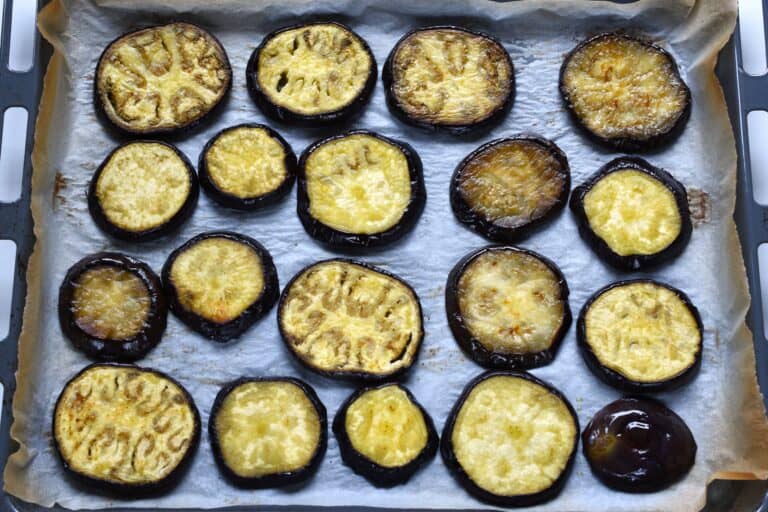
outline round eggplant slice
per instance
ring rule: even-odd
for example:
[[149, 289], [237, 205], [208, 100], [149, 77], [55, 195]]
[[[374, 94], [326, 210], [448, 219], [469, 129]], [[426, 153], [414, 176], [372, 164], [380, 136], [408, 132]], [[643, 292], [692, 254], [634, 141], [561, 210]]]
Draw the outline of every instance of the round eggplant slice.
[[145, 263], [122, 254], [102, 252], [84, 258], [69, 269], [60, 288], [58, 303], [59, 320], [63, 332], [78, 350], [95, 359], [130, 362], [141, 358], [159, 343], [166, 327], [168, 305], [159, 279]]
[[697, 446], [690, 430], [680, 417], [660, 402], [651, 399], [630, 397], [616, 400], [598, 411], [586, 427], [582, 434], [583, 451], [594, 475], [609, 487], [626, 492], [656, 492], [668, 487], [683, 477], [694, 464]]
[[371, 247], [390, 243], [400, 238], [414, 227], [424, 208], [426, 197], [421, 162], [413, 147], [368, 131], [358, 130], [319, 141], [308, 148], [303, 154], [299, 164], [297, 206], [298, 215], [307, 233], [319, 241], [338, 248]]
[[406, 123], [429, 129], [440, 129], [458, 134], [488, 126], [502, 119], [511, 108], [515, 91], [514, 68], [511, 58], [499, 41], [488, 35], [453, 26], [434, 26], [411, 31], [401, 38], [391, 52], [384, 66], [382, 77], [388, 104], [394, 115]]
[[409, 369], [415, 361], [423, 336], [423, 323], [421, 306], [417, 295], [407, 283], [392, 274], [364, 263], [343, 259], [330, 259], [313, 264], [300, 271], [283, 290], [278, 309], [278, 325], [282, 338], [290, 352], [307, 368], [329, 377], [374, 381], [394, 378]]
[[267, 126], [258, 124], [241, 124], [221, 131], [207, 143], [201, 155], [199, 165], [200, 181], [204, 191], [213, 199], [224, 206], [241, 210], [254, 210], [277, 203], [290, 192], [296, 172], [296, 156], [287, 142], [276, 132]]
[[490, 240], [502, 242], [512, 242], [521, 238], [557, 215], [566, 204], [570, 188], [570, 171], [566, 155], [552, 142], [535, 136], [518, 136], [510, 138], [497, 139], [482, 146], [470, 154], [460, 163], [452, 177], [450, 195], [452, 209], [459, 221]]
[[624, 270], [637, 270], [651, 267], [672, 259], [682, 253], [690, 239], [692, 228], [686, 190], [672, 175], [640, 158], [623, 157], [611, 161], [600, 169], [583, 184], [575, 188], [571, 197], [570, 206], [577, 219], [580, 234], [602, 259], [614, 267]]
[[411, 476], [435, 456], [438, 446], [438, 437], [431, 418], [406, 388], [397, 384], [385, 384], [380, 386], [361, 389], [348, 398], [337, 413], [333, 425], [333, 430], [338, 442], [343, 462], [378, 487], [390, 487], [407, 482]]
[[647, 150], [671, 141], [682, 132], [690, 113], [692, 95], [681, 77], [673, 57], [662, 48], [639, 38], [619, 33], [604, 33], [584, 41], [568, 54], [561, 68], [559, 88], [566, 106], [576, 123], [599, 143], [624, 151]]
[[77, 479], [94, 488], [117, 494], [125, 498], [133, 499], [168, 490], [178, 482], [191, 461], [199, 443], [200, 433], [199, 413], [190, 394], [174, 379], [156, 370], [129, 365], [95, 364], [85, 368], [66, 384], [56, 403], [53, 415], [53, 429], [54, 446], [66, 470]]
[[191, 328], [216, 342], [226, 342], [239, 336], [270, 310], [277, 300], [279, 293], [279, 286], [277, 272], [269, 252], [254, 239], [236, 233], [222, 231], [203, 233], [191, 239], [171, 253], [162, 270], [163, 284], [170, 303], [170, 308], [176, 316]]
[[147, 28], [125, 34], [107, 46], [97, 64], [94, 82], [94, 100], [97, 109], [118, 129], [131, 135], [155, 135], [177, 133], [195, 126], [218, 106], [231, 88], [231, 67], [224, 48], [214, 36], [201, 28], [187, 23], [172, 23]]
[[459, 346], [477, 363], [488, 368], [511, 369], [533, 368], [549, 364], [553, 359], [572, 321], [568, 300], [569, 290], [564, 276], [553, 262], [534, 252], [509, 246], [485, 248], [471, 253], [458, 262], [449, 275], [446, 287], [446, 309], [449, 326]]
[[222, 388], [216, 397], [209, 420], [209, 436], [215, 460], [226, 478], [238, 487], [255, 489], [276, 487], [299, 483], [308, 479], [316, 472], [326, 451], [327, 441], [327, 427], [326, 410], [313, 389], [307, 384], [297, 379], [285, 377], [268, 378], [242, 378], [229, 383]]
[[614, 283], [596, 292], [586, 303], [581, 311], [577, 324], [577, 339], [582, 356], [592, 372], [608, 384], [628, 392], [654, 392], [672, 389], [690, 381], [699, 369], [701, 362], [703, 328], [698, 311], [683, 292], [657, 281], [641, 279]]
[[441, 437], [441, 454], [446, 465], [457, 480], [468, 492], [480, 500], [497, 506], [512, 507], [532, 506], [552, 499], [561, 491], [572, 467], [578, 442], [579, 429], [577, 416], [570, 403], [557, 389], [527, 373], [494, 371], [482, 374], [468, 384], [450, 413]]
[[108, 234], [118, 239], [137, 242], [155, 239], [176, 230], [190, 217], [197, 203], [199, 193], [197, 176], [187, 158], [175, 147], [164, 142], [148, 141], [138, 141], [125, 144], [112, 151], [99, 167], [91, 181], [88, 194], [89, 211], [98, 227]]
[[312, 125], [348, 121], [361, 114], [372, 93], [377, 77], [377, 63], [367, 43], [347, 26], [333, 22], [318, 22], [284, 28], [267, 35], [251, 56], [246, 69], [247, 86], [252, 98], [265, 115], [277, 120], [300, 124]]

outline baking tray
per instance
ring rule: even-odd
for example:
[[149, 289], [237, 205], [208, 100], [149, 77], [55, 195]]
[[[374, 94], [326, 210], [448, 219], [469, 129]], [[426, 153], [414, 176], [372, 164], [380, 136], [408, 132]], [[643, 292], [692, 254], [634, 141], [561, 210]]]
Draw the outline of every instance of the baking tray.
[[[8, 457], [17, 447], [10, 437], [10, 427], [13, 421], [11, 405], [15, 389], [15, 373], [17, 366], [18, 344], [26, 292], [26, 266], [35, 242], [30, 205], [31, 179], [31, 156], [35, 124], [43, 79], [52, 51], [51, 46], [38, 35], [34, 51], [32, 68], [25, 72], [14, 72], [7, 69], [11, 34], [12, 9], [15, 2], [37, 2], [38, 10], [50, 0], [4, 0], [0, 43], [0, 113], [11, 107], [23, 107], [29, 112], [20, 197], [12, 203], [0, 203], [0, 240], [11, 240], [17, 245], [9, 329], [5, 339], [0, 339], [0, 382], [4, 388], [0, 426], [0, 467], [4, 467]], [[752, 76], [743, 71], [740, 50], [740, 36], [737, 30], [721, 52], [716, 71], [724, 92], [738, 150], [737, 201], [734, 216], [740, 237], [752, 302], [746, 320], [753, 334], [758, 380], [768, 410], [768, 348], [766, 339], [758, 262], [758, 248], [763, 243], [768, 243], [768, 206], [756, 204], [752, 191], [751, 165], [748, 145], [747, 114], [754, 110], [768, 110], [768, 75]], [[708, 487], [706, 512], [746, 510], [768, 512], [768, 495], [765, 482], [715, 481]], [[60, 507], [50, 509], [27, 503], [0, 491], [0, 511], [25, 511], [66, 510]], [[345, 510], [364, 511], [375, 510], [367, 507], [345, 507]], [[256, 507], [228, 507], [229, 511], [252, 510]], [[260, 507], [259, 510], [288, 510], [288, 507]], [[290, 507], [291, 510], [318, 510], [311, 507]], [[764, 13], [768, 15], [768, 0], [762, 0]], [[765, 32], [768, 36], [768, 16], [764, 16]], [[613, 0], [622, 3], [630, 3], [635, 0]], [[0, 132], [4, 120], [0, 117]]]

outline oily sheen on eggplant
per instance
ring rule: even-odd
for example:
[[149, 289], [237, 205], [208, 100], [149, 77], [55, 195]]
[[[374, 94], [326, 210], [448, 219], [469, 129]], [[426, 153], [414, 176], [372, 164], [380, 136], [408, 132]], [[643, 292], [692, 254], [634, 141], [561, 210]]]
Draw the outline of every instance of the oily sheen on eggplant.
[[232, 73], [225, 49], [214, 36], [200, 27], [187, 23], [176, 22], [146, 28], [122, 35], [109, 44], [99, 58], [94, 77], [94, 102], [97, 112], [118, 130], [130, 135], [173, 135], [189, 130], [211, 115], [231, 89]]
[[52, 423], [53, 445], [67, 473], [92, 489], [117, 495], [125, 499], [135, 499], [168, 491], [178, 483], [188, 468], [199, 444], [200, 432], [200, 420], [198, 411], [192, 398], [182, 385], [170, 377], [156, 370], [129, 365], [95, 364], [85, 368], [66, 383], [55, 405]]

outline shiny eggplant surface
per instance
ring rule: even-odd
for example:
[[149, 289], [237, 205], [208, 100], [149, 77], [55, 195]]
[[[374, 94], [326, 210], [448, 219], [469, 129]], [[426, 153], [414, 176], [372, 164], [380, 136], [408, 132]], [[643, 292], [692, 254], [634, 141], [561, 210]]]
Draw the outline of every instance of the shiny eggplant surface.
[[622, 151], [648, 150], [673, 141], [682, 131], [689, 117], [691, 108], [691, 93], [681, 77], [676, 63], [671, 55], [661, 47], [642, 39], [621, 33], [603, 33], [587, 39], [568, 54], [561, 68], [559, 88], [567, 109], [576, 123], [595, 141]]
[[377, 65], [373, 54], [365, 41], [347, 26], [334, 22], [317, 22], [283, 28], [267, 35], [251, 56], [246, 69], [247, 86], [253, 100], [265, 115], [277, 120], [311, 126], [348, 121], [361, 114], [373, 91], [377, 76]]
[[371, 381], [377, 381], [395, 378], [405, 372], [415, 363], [424, 333], [422, 311], [418, 296], [405, 281], [383, 270], [367, 264], [345, 259], [332, 259], [318, 262], [300, 271], [283, 290], [278, 307], [278, 326], [285, 345], [301, 364], [313, 371], [329, 377]]
[[55, 405], [52, 428], [54, 447], [67, 472], [93, 489], [110, 492], [127, 499], [135, 499], [168, 490], [179, 482], [196, 452], [200, 436], [200, 420], [198, 411], [191, 396], [176, 380], [156, 370], [129, 365], [95, 364], [87, 367], [66, 383]]
[[214, 402], [209, 421], [209, 436], [214, 457], [221, 471], [230, 482], [239, 487], [254, 489], [277, 487], [299, 483], [308, 479], [316, 472], [326, 451], [327, 441], [327, 427], [326, 410], [311, 386], [297, 379], [286, 377], [241, 378], [227, 384], [219, 392]]
[[451, 332], [459, 345], [469, 357], [482, 366], [501, 369], [527, 369], [549, 364], [553, 359], [572, 321], [568, 299], [569, 291], [564, 276], [553, 262], [534, 252], [510, 246], [501, 246], [481, 249], [471, 253], [458, 262], [449, 275], [446, 287], [446, 311]]
[[270, 310], [278, 299], [279, 287], [277, 272], [269, 252], [256, 240], [240, 234], [224, 231], [214, 231], [201, 234], [191, 239], [171, 253], [162, 270], [163, 285], [169, 299], [171, 311], [188, 326], [213, 341], [224, 342], [237, 338]]
[[594, 475], [609, 487], [626, 492], [654, 492], [663, 490], [682, 478], [694, 465], [697, 446], [691, 431], [680, 417], [660, 402], [652, 399], [628, 397], [614, 401], [597, 412], [582, 433], [583, 452]]
[[500, 121], [511, 109], [515, 91], [514, 67], [511, 58], [499, 41], [488, 35], [453, 26], [434, 26], [413, 30], [402, 37], [392, 50], [383, 68], [382, 77], [388, 105], [393, 114], [406, 123], [429, 129], [438, 129], [459, 134], [490, 126]]
[[275, 204], [285, 197], [290, 191], [296, 174], [296, 156], [288, 143], [276, 132], [267, 126], [258, 124], [242, 124], [222, 130], [207, 143], [200, 156], [199, 168], [200, 182], [203, 189], [213, 200], [227, 207], [242, 210], [253, 210]]
[[435, 456], [439, 444], [437, 432], [429, 415], [406, 388], [398, 384], [385, 384], [379, 386], [360, 389], [351, 395], [342, 405], [334, 418], [333, 431], [337, 439], [343, 462], [377, 487], [390, 487], [405, 483], [423, 466]]
[[450, 188], [450, 198], [453, 211], [459, 221], [490, 240], [501, 242], [513, 242], [529, 234], [557, 215], [566, 204], [570, 190], [570, 170], [566, 156], [554, 143], [536, 136], [521, 135], [513, 137], [494, 140], [476, 149], [459, 164], [452, 178]]
[[533, 506], [555, 498], [562, 489], [573, 465], [578, 443], [579, 429], [577, 416], [567, 399], [554, 387], [525, 372], [503, 371], [491, 371], [480, 375], [467, 385], [450, 413], [441, 437], [441, 454], [446, 465], [461, 486], [479, 500], [496, 506], [509, 507]]
[[84, 257], [69, 269], [59, 290], [58, 313], [62, 331], [77, 349], [94, 359], [130, 362], [141, 358], [159, 343], [166, 327], [168, 306], [159, 278], [145, 263], [120, 253], [103, 252]]
[[302, 153], [299, 165], [297, 201], [297, 213], [307, 233], [319, 241], [337, 248], [374, 247], [397, 241], [414, 227], [424, 209], [426, 195], [420, 158], [410, 145], [368, 131], [357, 130], [318, 141]]
[[640, 158], [623, 157], [613, 160], [601, 168], [583, 184], [575, 188], [570, 201], [570, 206], [578, 222], [580, 235], [603, 260], [614, 267], [623, 270], [638, 270], [648, 268], [673, 259], [681, 254], [690, 240], [692, 227], [686, 190], [672, 175]]
[[577, 322], [577, 340], [583, 358], [594, 374], [610, 385], [628, 392], [655, 392], [669, 390], [687, 383], [696, 375], [701, 364], [703, 343], [703, 326], [697, 309], [683, 292], [668, 285], [647, 278], [614, 283], [603, 288], [590, 297], [582, 309]]
[[134, 242], [152, 240], [175, 231], [191, 216], [197, 203], [199, 192], [197, 175], [187, 158], [175, 147], [167, 143], [155, 141], [133, 141], [118, 147], [107, 156], [92, 178], [88, 194], [88, 206], [92, 217], [99, 228], [117, 239]]
[[212, 113], [231, 89], [232, 70], [224, 48], [214, 36], [200, 27], [178, 22], [150, 27], [122, 35], [107, 46], [98, 61], [94, 82], [94, 102], [97, 110], [118, 130], [133, 135], [166, 135], [179, 133], [195, 126]]

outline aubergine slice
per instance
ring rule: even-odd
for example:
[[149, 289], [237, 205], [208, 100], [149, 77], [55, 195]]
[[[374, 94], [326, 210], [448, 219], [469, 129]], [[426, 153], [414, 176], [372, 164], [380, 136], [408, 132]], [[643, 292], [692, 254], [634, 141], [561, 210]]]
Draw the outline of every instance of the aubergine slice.
[[642, 39], [621, 33], [603, 33], [590, 38], [576, 46], [566, 57], [560, 72], [559, 88], [567, 109], [575, 121], [593, 140], [610, 147], [624, 151], [648, 150], [673, 141], [682, 131], [690, 115], [692, 94], [680, 75], [676, 62], [668, 52], [659, 46]]
[[451, 180], [450, 199], [453, 211], [458, 220], [488, 239], [499, 242], [512, 242], [525, 236], [556, 216], [566, 204], [570, 190], [570, 170], [566, 156], [554, 143], [536, 136], [520, 135], [514, 137], [494, 140], [476, 149], [459, 164]]
[[510, 246], [483, 248], [471, 253], [458, 262], [449, 274], [445, 295], [448, 324], [458, 344], [470, 358], [482, 366], [501, 369], [524, 369], [542, 366], [551, 363], [572, 321], [568, 300], [569, 290], [564, 276], [554, 263], [535, 252]]
[[283, 377], [264, 378], [241, 378], [227, 384], [220, 390], [214, 402], [209, 421], [209, 436], [214, 457], [221, 471], [230, 482], [239, 487], [254, 489], [277, 487], [299, 483], [311, 477], [319, 467], [327, 447], [327, 426], [326, 409], [311, 386], [295, 378]]
[[347, 248], [380, 246], [396, 241], [414, 227], [424, 209], [426, 194], [420, 158], [410, 145], [364, 130], [357, 130], [317, 141], [303, 153], [299, 164], [297, 206], [298, 215], [307, 233], [317, 240], [337, 248]]
[[278, 308], [278, 326], [285, 345], [301, 364], [311, 370], [328, 377], [369, 381], [378, 381], [397, 377], [409, 369], [415, 362], [424, 334], [422, 312], [418, 296], [406, 282], [394, 275], [371, 265], [346, 259], [331, 259], [318, 262], [303, 269], [290, 281], [283, 291]]
[[590, 297], [581, 310], [577, 323], [577, 340], [583, 358], [592, 372], [609, 385], [628, 392], [655, 392], [673, 389], [691, 381], [701, 365], [703, 334], [702, 323], [697, 309], [683, 292], [663, 283], [648, 279], [639, 279], [614, 283], [603, 288]]
[[514, 67], [511, 58], [499, 41], [489, 35], [454, 26], [435, 26], [413, 30], [397, 42], [384, 65], [382, 76], [388, 105], [393, 114], [405, 123], [428, 129], [438, 129], [459, 134], [490, 126], [501, 120], [511, 108], [515, 91]]
[[85, 257], [69, 269], [59, 290], [58, 313], [62, 331], [77, 349], [94, 359], [130, 362], [141, 358], [159, 343], [166, 327], [168, 306], [159, 278], [145, 263], [120, 253], [102, 252]]
[[683, 420], [661, 402], [646, 398], [627, 397], [614, 401], [598, 411], [588, 424], [582, 434], [583, 451], [594, 475], [607, 486], [624, 492], [656, 492], [668, 487], [688, 473], [695, 461], [697, 445], [691, 432]]
[[95, 489], [116, 494], [129, 500], [167, 491], [178, 483], [189, 466], [199, 444], [200, 432], [200, 417], [194, 401], [185, 388], [172, 378], [156, 370], [129, 365], [107, 364], [94, 364], [85, 368], [66, 383], [56, 403], [53, 415], [53, 443], [66, 471], [76, 479]]
[[575, 188], [570, 201], [570, 206], [577, 219], [580, 235], [603, 260], [616, 268], [624, 270], [638, 270], [654, 266], [673, 259], [683, 252], [691, 237], [692, 227], [686, 190], [672, 175], [640, 158], [622, 157], [610, 162], [600, 169], [583, 184]]
[[191, 215], [197, 203], [199, 192], [197, 176], [187, 158], [175, 147], [167, 143], [155, 141], [136, 141], [119, 146], [107, 156], [92, 178], [88, 194], [88, 204], [91, 215], [98, 227], [108, 234], [118, 239], [136, 242], [156, 239], [178, 229]]
[[278, 275], [270, 254], [260, 243], [249, 237], [228, 231], [211, 231], [194, 237], [172, 252], [162, 270], [163, 285], [169, 300], [171, 311], [184, 323], [207, 338], [217, 342], [226, 342], [238, 337], [269, 311], [277, 300], [279, 293]]
[[313, 125], [346, 122], [361, 114], [373, 91], [377, 76], [377, 65], [373, 54], [365, 41], [347, 26], [334, 22], [317, 22], [283, 28], [267, 35], [250, 57], [246, 71], [247, 87], [254, 101], [264, 114], [276, 120], [305, 125]]
[[199, 175], [202, 188], [215, 201], [230, 208], [242, 210], [253, 210], [276, 204], [290, 192], [296, 173], [296, 156], [288, 143], [276, 132], [267, 126], [259, 124], [242, 124], [222, 130], [207, 143], [201, 154], [199, 164]]
[[408, 390], [401, 385], [388, 383], [375, 387], [369, 387], [358, 390], [344, 402], [334, 418], [333, 430], [338, 442], [342, 459], [346, 465], [378, 487], [390, 487], [407, 482], [417, 471], [434, 457], [437, 451], [439, 439], [431, 418]]
[[505, 371], [492, 371], [481, 374], [466, 386], [448, 417], [441, 438], [441, 455], [449, 470], [466, 491], [483, 502], [502, 507], [519, 507], [536, 505], [556, 497], [562, 489], [573, 465], [578, 443], [579, 429], [577, 416], [568, 400], [556, 389], [549, 384], [525, 372]]
[[230, 90], [232, 73], [227, 55], [223, 47], [215, 37], [200, 27], [186, 23], [177, 22], [147, 28], [122, 35], [109, 44], [100, 56], [96, 69], [94, 83], [94, 101], [97, 110], [117, 129], [130, 135], [166, 135], [177, 134], [195, 126], [214, 111]]

